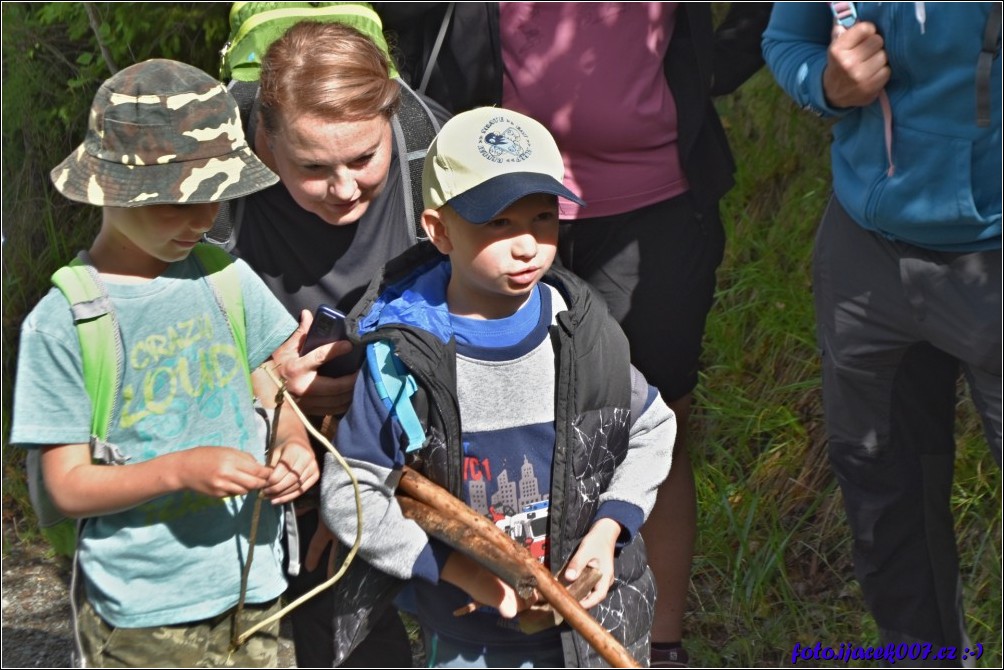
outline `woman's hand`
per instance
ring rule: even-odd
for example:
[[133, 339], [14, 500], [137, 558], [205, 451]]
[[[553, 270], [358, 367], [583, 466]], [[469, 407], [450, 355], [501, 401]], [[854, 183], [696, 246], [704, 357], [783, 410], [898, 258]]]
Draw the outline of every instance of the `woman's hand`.
[[343, 415], [350, 405], [357, 373], [335, 378], [327, 377], [318, 373], [318, 368], [328, 361], [352, 351], [352, 344], [345, 339], [321, 346], [301, 356], [299, 352], [313, 321], [313, 315], [307, 310], [302, 310], [299, 327], [273, 354], [272, 358], [276, 365], [275, 371], [286, 383], [287, 390], [297, 398], [298, 405], [307, 415]]

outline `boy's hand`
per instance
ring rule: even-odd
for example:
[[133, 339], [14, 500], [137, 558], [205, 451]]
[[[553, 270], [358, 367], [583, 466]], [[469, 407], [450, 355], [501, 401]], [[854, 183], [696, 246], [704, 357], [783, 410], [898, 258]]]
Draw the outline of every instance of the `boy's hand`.
[[602, 576], [587, 596], [579, 602], [585, 609], [589, 609], [603, 601], [613, 581], [614, 575], [614, 552], [617, 539], [621, 532], [621, 525], [612, 519], [602, 518], [597, 520], [583, 539], [564, 572], [565, 579], [569, 582], [573, 582], [580, 576], [587, 565], [591, 565], [601, 572]]
[[272, 459], [272, 470], [267, 480], [263, 493], [266, 498], [270, 499], [273, 505], [280, 505], [295, 499], [314, 485], [319, 480], [319, 468], [313, 451], [310, 446], [298, 440], [290, 439], [277, 446]]
[[202, 446], [175, 453], [173, 457], [177, 459], [176, 475], [182, 488], [187, 489], [215, 497], [224, 497], [247, 494], [251, 491], [263, 488], [266, 484], [272, 471], [269, 467], [258, 462], [251, 454], [230, 447], [212, 446]]
[[496, 608], [502, 617], [511, 618], [532, 606], [536, 601], [536, 597], [529, 599], [522, 599], [512, 587], [465, 555], [459, 552], [452, 552], [442, 570], [441, 579], [457, 586], [468, 593], [476, 603]]
[[277, 364], [276, 373], [286, 381], [288, 391], [298, 397], [298, 404], [305, 413], [315, 415], [341, 415], [346, 411], [351, 401], [357, 373], [337, 378], [328, 377], [318, 374], [317, 370], [323, 363], [351, 351], [351, 343], [344, 340], [321, 346], [300, 357], [299, 351], [313, 321], [313, 315], [307, 310], [302, 310], [300, 324], [291, 336], [274, 353], [272, 357]]
[[826, 99], [833, 106], [842, 108], [864, 106], [874, 102], [891, 77], [882, 37], [877, 33], [875, 25], [869, 22], [860, 21], [845, 30], [840, 27], [835, 28], [833, 38], [827, 52], [827, 64], [823, 72], [823, 88]]

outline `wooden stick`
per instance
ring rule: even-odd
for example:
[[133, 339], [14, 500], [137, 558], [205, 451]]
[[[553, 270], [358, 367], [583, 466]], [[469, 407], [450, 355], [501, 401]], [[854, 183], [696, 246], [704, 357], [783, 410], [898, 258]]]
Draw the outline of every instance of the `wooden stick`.
[[[429, 533], [488, 568], [519, 592], [532, 582], [537, 590], [566, 621], [613, 667], [640, 667], [638, 663], [616, 639], [594, 619], [551, 573], [546, 567], [494, 525], [447, 491], [410, 468], [405, 467], [398, 487], [398, 498], [406, 517], [418, 510], [418, 515], [412, 518]], [[420, 508], [406, 501], [407, 496], [425, 505]]]
[[[550, 603], [545, 601], [534, 605], [517, 616], [521, 632], [528, 634], [533, 634], [562, 623], [564, 619], [562, 615], [556, 611]], [[575, 581], [567, 583], [562, 575], [563, 571], [559, 572], [559, 580], [574, 600], [581, 602], [590, 592], [603, 576], [601, 572], [591, 565], [587, 565]]]
[[[253, 560], [263, 499], [260, 489], [255, 497], [248, 540], [247, 558], [242, 570], [241, 576], [239, 598], [231, 625], [231, 650], [236, 650], [242, 644], [240, 621], [246, 600], [248, 580]], [[284, 382], [279, 388], [275, 397], [275, 407], [269, 433], [269, 439], [264, 452], [264, 463], [270, 466], [275, 466], [271, 461], [275, 451], [280, 417], [283, 406], [285, 387]]]
[[513, 586], [520, 598], [527, 599], [532, 598], [534, 589], [537, 584], [534, 575], [520, 562], [511, 556], [516, 546], [510, 543], [510, 547], [506, 547], [478, 533], [460, 521], [446, 516], [427, 504], [405, 496], [399, 496], [398, 501], [405, 516], [417, 522], [428, 534], [447, 542], [450, 546], [478, 562], [507, 583]]

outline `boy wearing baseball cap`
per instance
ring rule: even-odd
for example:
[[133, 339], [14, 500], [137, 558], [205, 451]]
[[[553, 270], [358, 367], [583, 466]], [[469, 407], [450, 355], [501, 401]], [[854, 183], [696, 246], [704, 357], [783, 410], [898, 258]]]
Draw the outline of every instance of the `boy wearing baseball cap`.
[[[675, 435], [675, 419], [658, 394], [630, 364], [625, 336], [584, 282], [552, 264], [556, 248], [560, 198], [582, 202], [562, 184], [563, 164], [554, 140], [541, 124], [521, 114], [498, 108], [480, 108], [452, 117], [430, 146], [423, 171], [424, 227], [430, 239], [389, 263], [350, 316], [349, 330], [367, 345], [367, 362], [358, 380], [353, 404], [339, 427], [338, 446], [356, 470], [363, 496], [363, 536], [360, 555], [376, 569], [413, 583], [430, 665], [545, 666], [589, 666], [599, 659], [583, 640], [563, 624], [527, 635], [513, 618], [531, 604], [471, 559], [428, 537], [415, 523], [403, 517], [392, 491], [400, 467], [410, 463], [494, 522], [564, 579], [574, 582], [588, 564], [598, 568], [603, 577], [581, 602], [638, 658], [646, 658], [655, 590], [638, 530], [653, 505], [658, 484], [665, 478]], [[321, 490], [325, 520], [343, 542], [351, 544], [355, 533], [355, 505], [347, 476], [335, 467], [325, 469]], [[386, 370], [406, 372], [403, 393], [394, 392]], [[473, 600], [481, 607], [467, 616], [452, 615]]]
[[[236, 651], [230, 649], [236, 605], [244, 592], [246, 605], [236, 625], [243, 631], [275, 610], [286, 585], [282, 569], [279, 504], [295, 498], [318, 479], [318, 468], [304, 430], [288, 411], [281, 422], [270, 463], [264, 463], [264, 443], [257, 431], [251, 384], [262, 372], [251, 374], [294, 330], [296, 323], [251, 269], [238, 260], [235, 267], [244, 314], [229, 315], [199, 258], [191, 253], [213, 222], [220, 201], [249, 194], [277, 181], [244, 143], [237, 106], [221, 84], [196, 67], [157, 58], [128, 67], [105, 81], [94, 98], [85, 142], [50, 174], [56, 187], [66, 198], [102, 207], [102, 226], [89, 250], [80, 256], [104, 296], [72, 305], [59, 289], [51, 289], [22, 324], [11, 443], [40, 450], [45, 486], [60, 513], [85, 520], [79, 528], [78, 553], [86, 597], [77, 617], [78, 641], [86, 663], [97, 667], [134, 666], [276, 665], [278, 622], [265, 629]], [[115, 398], [106, 439], [92, 435], [92, 404], [84, 374], [86, 365], [76, 324], [110, 313], [117, 333], [117, 373]], [[265, 496], [256, 528], [253, 560], [248, 558], [254, 500]], [[230, 317], [244, 322], [243, 338], [231, 333]], [[251, 560], [245, 585], [241, 575]]]

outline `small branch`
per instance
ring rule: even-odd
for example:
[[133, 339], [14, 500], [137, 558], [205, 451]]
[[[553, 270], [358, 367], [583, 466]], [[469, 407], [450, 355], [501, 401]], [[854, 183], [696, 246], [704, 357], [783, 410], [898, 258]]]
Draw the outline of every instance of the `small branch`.
[[93, 3], [89, 2], [83, 2], [90, 26], [94, 34], [104, 60], [111, 74], [116, 74], [119, 69], [115, 63], [109, 50], [102, 40], [100, 34], [100, 21]]

